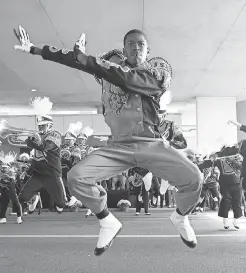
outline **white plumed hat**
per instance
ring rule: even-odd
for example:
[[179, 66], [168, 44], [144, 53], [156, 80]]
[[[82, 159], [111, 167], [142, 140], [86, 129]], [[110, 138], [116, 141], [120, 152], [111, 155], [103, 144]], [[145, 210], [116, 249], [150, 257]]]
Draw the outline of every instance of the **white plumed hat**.
[[41, 125], [53, 122], [52, 117], [48, 115], [52, 109], [53, 104], [48, 97], [40, 98], [42, 97], [36, 97], [33, 99], [31, 99], [30, 104], [33, 107], [35, 115], [37, 116], [37, 121], [38, 125]]
[[76, 139], [78, 135], [82, 128], [82, 123], [80, 122], [76, 122], [78, 123], [71, 123], [70, 122], [69, 127], [66, 133], [65, 134], [65, 139]]
[[87, 139], [89, 136], [93, 135], [94, 130], [88, 126], [84, 128], [78, 136], [78, 138], [83, 138]]
[[0, 155], [0, 160], [3, 164], [2, 163], [2, 167], [10, 167], [11, 163], [13, 163], [15, 161], [17, 154], [13, 152], [10, 152], [4, 156], [4, 155], [2, 152]]

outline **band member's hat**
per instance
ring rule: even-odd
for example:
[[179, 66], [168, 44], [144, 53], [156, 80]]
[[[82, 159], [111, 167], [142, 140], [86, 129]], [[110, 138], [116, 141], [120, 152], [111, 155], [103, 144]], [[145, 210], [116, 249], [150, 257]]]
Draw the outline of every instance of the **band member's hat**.
[[51, 123], [53, 123], [52, 117], [49, 114], [52, 109], [53, 104], [49, 99], [48, 97], [40, 98], [42, 97], [36, 97], [30, 101], [30, 105], [33, 107], [34, 112], [37, 117], [37, 124], [39, 125], [43, 125]]
[[52, 117], [47, 115], [43, 115], [45, 116], [38, 116], [37, 119], [37, 125], [44, 125], [49, 123], [53, 123]]
[[77, 137], [82, 128], [82, 123], [80, 122], [76, 122], [78, 123], [71, 123], [70, 122], [69, 127], [66, 133], [65, 134], [65, 138], [66, 140], [73, 139], [75, 140]]
[[84, 128], [78, 136], [78, 138], [82, 139], [86, 139], [90, 136], [93, 135], [94, 130], [88, 126]]
[[[117, 64], [121, 64], [125, 59], [125, 57], [122, 51], [117, 49], [113, 49], [115, 50], [112, 50], [106, 53], [100, 54], [98, 54], [98, 58], [101, 60], [104, 60], [117, 63]], [[102, 84], [101, 78], [100, 80], [98, 77], [94, 76], [96, 80], [99, 84]], [[114, 60], [111, 59], [114, 57]]]

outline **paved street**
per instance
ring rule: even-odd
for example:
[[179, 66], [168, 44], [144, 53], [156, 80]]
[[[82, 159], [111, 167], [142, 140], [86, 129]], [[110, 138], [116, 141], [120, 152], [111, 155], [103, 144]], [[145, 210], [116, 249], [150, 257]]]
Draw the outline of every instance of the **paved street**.
[[224, 230], [220, 219], [216, 217], [215, 211], [191, 216], [191, 222], [197, 233], [199, 246], [193, 251], [184, 245], [169, 220], [170, 210], [152, 210], [151, 216], [140, 215], [136, 217], [133, 210], [126, 212], [114, 212], [123, 223], [124, 227], [111, 248], [101, 257], [95, 257], [93, 251], [96, 244], [99, 227], [95, 217], [85, 218], [85, 212], [66, 212], [60, 215], [49, 212], [43, 212], [40, 216], [36, 214], [26, 216], [22, 225], [15, 224], [15, 216], [8, 216], [8, 223], [0, 226], [0, 273], [68, 273], [118, 273], [156, 272], [203, 273], [207, 272], [240, 273], [246, 272], [246, 219], [242, 220], [241, 228], [239, 231], [232, 227], [228, 230]]

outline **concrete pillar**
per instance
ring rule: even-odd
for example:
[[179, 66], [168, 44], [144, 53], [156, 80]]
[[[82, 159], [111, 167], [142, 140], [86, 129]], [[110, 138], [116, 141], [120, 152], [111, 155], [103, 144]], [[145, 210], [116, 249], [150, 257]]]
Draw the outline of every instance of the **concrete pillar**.
[[223, 145], [228, 144], [232, 144], [237, 142], [237, 127], [229, 126], [227, 123], [228, 120], [237, 120], [236, 97], [196, 97], [196, 109], [197, 131], [197, 143], [198, 151], [203, 154], [208, 154], [214, 151], [218, 151]]

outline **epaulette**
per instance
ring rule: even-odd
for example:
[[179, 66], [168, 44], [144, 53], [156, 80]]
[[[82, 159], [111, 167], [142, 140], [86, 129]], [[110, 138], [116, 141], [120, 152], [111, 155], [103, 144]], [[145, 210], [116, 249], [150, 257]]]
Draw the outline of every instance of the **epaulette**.
[[[125, 58], [122, 51], [117, 49], [113, 49], [115, 50], [112, 50], [106, 53], [101, 54], [97, 54], [97, 58], [100, 60], [102, 60], [109, 61], [113, 56], [114, 58], [114, 56], [119, 58], [120, 62], [119, 64], [124, 63], [122, 62], [126, 59]], [[102, 84], [101, 78], [100, 80], [98, 77], [94, 76], [96, 80], [99, 84]]]
[[157, 81], [161, 82], [161, 86], [166, 90], [170, 87], [172, 78], [172, 68], [171, 66], [164, 58], [160, 57], [154, 57], [142, 64], [138, 67], [135, 69], [145, 69], [151, 73], [157, 80]]
[[51, 141], [56, 144], [57, 147], [60, 147], [61, 146], [62, 138], [60, 133], [54, 130], [47, 132], [45, 136], [44, 141]]

